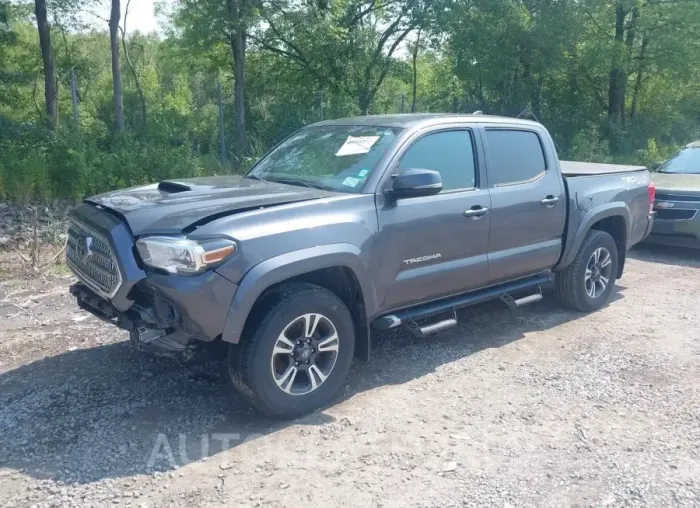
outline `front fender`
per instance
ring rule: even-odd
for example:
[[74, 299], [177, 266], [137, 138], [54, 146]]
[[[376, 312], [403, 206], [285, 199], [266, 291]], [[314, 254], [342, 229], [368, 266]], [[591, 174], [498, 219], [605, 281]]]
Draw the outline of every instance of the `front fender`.
[[630, 212], [627, 206], [624, 202], [612, 202], [594, 207], [586, 211], [574, 233], [570, 236], [570, 240], [567, 240], [561, 259], [555, 269], [563, 268], [572, 263], [586, 235], [594, 224], [608, 217], [619, 216], [623, 217], [625, 224], [626, 237], [625, 239], [626, 245], [629, 244], [630, 224]]
[[268, 288], [293, 277], [316, 270], [336, 266], [347, 267], [353, 271], [360, 285], [368, 314], [376, 308], [376, 297], [367, 270], [360, 256], [361, 252], [359, 248], [351, 244], [339, 243], [308, 248], [290, 252], [263, 261], [248, 271], [241, 280], [232, 302], [222, 335], [224, 341], [238, 344], [247, 319], [258, 297]]

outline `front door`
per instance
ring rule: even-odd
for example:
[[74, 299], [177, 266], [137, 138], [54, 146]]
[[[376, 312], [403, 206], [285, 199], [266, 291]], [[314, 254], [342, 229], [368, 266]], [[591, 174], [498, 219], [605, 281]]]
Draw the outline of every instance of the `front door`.
[[562, 251], [562, 241], [566, 217], [566, 196], [561, 175], [556, 168], [556, 154], [549, 138], [536, 128], [485, 125], [484, 130], [487, 170], [492, 203], [491, 228], [488, 252], [491, 283], [513, 279], [550, 269], [557, 263]]
[[383, 311], [392, 310], [418, 302], [467, 291], [483, 285], [489, 278], [486, 252], [491, 218], [489, 191], [481, 185], [480, 164], [473, 132], [467, 128], [447, 130], [443, 129], [425, 133], [413, 140], [399, 157], [399, 162], [392, 170], [392, 174], [397, 174], [406, 169], [430, 169], [440, 172], [443, 183], [442, 193], [433, 196], [384, 201], [383, 196], [378, 197], [381, 262], [378, 272], [382, 282], [378, 286], [383, 293], [378, 295]]

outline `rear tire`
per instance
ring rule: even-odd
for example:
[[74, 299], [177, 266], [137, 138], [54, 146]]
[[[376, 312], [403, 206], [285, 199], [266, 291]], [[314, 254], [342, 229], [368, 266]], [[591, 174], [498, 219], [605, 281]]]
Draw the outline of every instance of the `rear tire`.
[[299, 283], [286, 286], [265, 296], [257, 305], [240, 344], [232, 345], [229, 351], [229, 372], [235, 388], [258, 411], [268, 416], [279, 418], [293, 418], [310, 412], [324, 405], [336, 394], [346, 377], [354, 355], [355, 331], [352, 316], [343, 301], [330, 290], [310, 284]]
[[613, 292], [618, 268], [618, 253], [617, 246], [611, 235], [606, 232], [597, 230], [591, 230], [587, 234], [573, 262], [562, 270], [556, 273], [555, 287], [558, 299], [566, 307], [583, 312], [590, 312], [601, 308], [609, 302]]

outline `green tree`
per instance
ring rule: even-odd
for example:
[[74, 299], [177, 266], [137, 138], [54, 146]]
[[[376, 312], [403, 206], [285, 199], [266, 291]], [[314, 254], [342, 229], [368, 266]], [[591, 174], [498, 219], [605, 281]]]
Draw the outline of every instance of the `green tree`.
[[246, 114], [245, 110], [246, 98], [245, 74], [247, 47], [250, 28], [256, 22], [258, 7], [254, 0], [179, 0], [173, 18], [173, 22], [176, 28], [193, 47], [205, 48], [209, 50], [220, 44], [226, 44], [230, 50], [232, 66], [234, 97], [235, 131], [234, 143], [235, 154], [239, 159], [246, 153]]
[[318, 87], [336, 93], [347, 94], [355, 99], [360, 113], [364, 115], [370, 112], [373, 101], [385, 78], [396, 63], [395, 54], [410, 33], [429, 22], [434, 4], [431, 0], [398, 0], [386, 2], [357, 0], [333, 0], [322, 4], [272, 1], [264, 6], [263, 13], [264, 25], [252, 38], [261, 48], [279, 55], [312, 75]]

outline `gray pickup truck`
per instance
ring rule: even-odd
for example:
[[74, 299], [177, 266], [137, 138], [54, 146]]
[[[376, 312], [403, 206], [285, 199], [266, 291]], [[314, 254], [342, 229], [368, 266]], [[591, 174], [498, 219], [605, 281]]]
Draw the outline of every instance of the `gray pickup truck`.
[[345, 380], [353, 357], [369, 360], [372, 331], [402, 326], [422, 338], [457, 324], [457, 309], [498, 297], [514, 307], [540, 300], [544, 289], [552, 286], [563, 305], [579, 311], [592, 311], [606, 305], [623, 270], [628, 248], [645, 238], [652, 226], [653, 186], [646, 168], [560, 162], [548, 131], [539, 123], [484, 115], [401, 115], [352, 118], [317, 123], [297, 131], [264, 156], [245, 176], [226, 176], [162, 182], [89, 198], [71, 214], [66, 259], [79, 281], [70, 288], [80, 307], [130, 332], [131, 339], [138, 347], [175, 355], [201, 343], [229, 342], [228, 365], [234, 387], [260, 411], [270, 416], [295, 417], [327, 404]]

